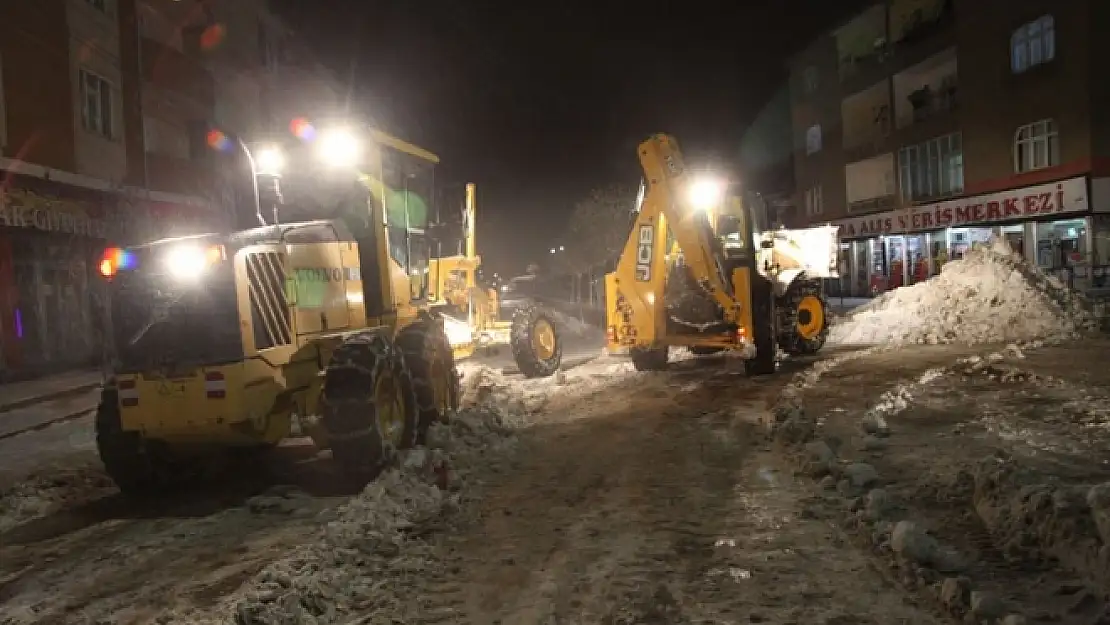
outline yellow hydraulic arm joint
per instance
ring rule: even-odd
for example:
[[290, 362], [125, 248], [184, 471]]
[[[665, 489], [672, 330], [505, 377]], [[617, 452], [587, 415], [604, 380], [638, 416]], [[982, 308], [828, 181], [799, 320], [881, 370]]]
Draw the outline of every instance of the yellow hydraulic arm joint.
[[[719, 246], [706, 212], [693, 205], [689, 192], [693, 179], [686, 169], [681, 151], [675, 139], [665, 134], [655, 134], [639, 145], [639, 156], [647, 187], [638, 223], [655, 219], [664, 219], [682, 252], [686, 263], [699, 283], [724, 311], [726, 322], [738, 323], [741, 305], [734, 294], [730, 277], [725, 274], [721, 261]], [[639, 228], [634, 228], [630, 242], [638, 236]], [[657, 235], [665, 238], [667, 232], [663, 229]], [[657, 283], [661, 285], [664, 277], [660, 275]]]

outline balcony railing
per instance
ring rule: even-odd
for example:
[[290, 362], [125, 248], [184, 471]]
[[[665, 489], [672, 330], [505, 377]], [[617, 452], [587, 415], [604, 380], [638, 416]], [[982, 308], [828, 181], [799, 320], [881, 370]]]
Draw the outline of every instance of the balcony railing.
[[912, 123], [921, 122], [932, 117], [950, 112], [958, 107], [958, 90], [953, 77], [952, 81], [944, 81], [939, 88], [934, 89], [929, 86], [910, 94], [907, 98], [912, 108], [911, 116], [905, 121]]

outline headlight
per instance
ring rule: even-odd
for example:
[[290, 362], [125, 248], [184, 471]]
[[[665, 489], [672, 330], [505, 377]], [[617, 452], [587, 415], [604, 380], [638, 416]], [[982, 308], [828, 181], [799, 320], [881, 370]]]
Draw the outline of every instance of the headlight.
[[726, 185], [724, 180], [709, 176], [703, 176], [692, 181], [688, 190], [689, 200], [694, 210], [699, 211], [706, 211], [720, 205], [725, 195]]
[[447, 315], [442, 315], [444, 323], [444, 328], [449, 344], [453, 347], [469, 344], [474, 342], [473, 332], [468, 324]]
[[217, 245], [206, 247], [187, 245], [170, 248], [165, 257], [167, 272], [175, 279], [186, 281], [194, 280], [200, 277], [210, 266], [219, 262], [224, 259], [224, 251], [222, 247]]

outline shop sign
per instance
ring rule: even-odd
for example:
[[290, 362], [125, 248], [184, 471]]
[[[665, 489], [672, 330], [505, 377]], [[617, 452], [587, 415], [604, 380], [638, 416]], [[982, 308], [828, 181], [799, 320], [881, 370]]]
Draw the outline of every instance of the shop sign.
[[75, 203], [51, 199], [21, 191], [10, 191], [0, 194], [0, 225], [12, 227], [36, 229], [47, 232], [103, 238], [107, 229], [105, 222], [88, 216]]
[[1014, 221], [1051, 215], [1087, 212], [1089, 207], [1086, 177], [1077, 177], [1059, 182], [912, 207], [836, 221], [832, 224], [839, 226], [841, 238], [859, 238], [890, 234], [901, 234], [934, 230], [944, 228]]

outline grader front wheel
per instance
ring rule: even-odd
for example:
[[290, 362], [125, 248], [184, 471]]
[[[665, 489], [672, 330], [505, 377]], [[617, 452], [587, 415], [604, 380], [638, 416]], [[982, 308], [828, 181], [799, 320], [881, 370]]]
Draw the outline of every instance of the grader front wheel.
[[418, 427], [416, 394], [411, 373], [401, 352], [392, 341], [388, 329], [376, 329], [351, 336], [335, 350], [326, 370], [321, 398], [323, 424], [327, 431], [333, 458], [347, 474], [361, 481], [369, 481], [377, 477], [399, 450], [408, 448], [415, 444]]
[[417, 405], [417, 427], [416, 444], [425, 444], [428, 427], [437, 422], [446, 423], [458, 408], [460, 391], [459, 382], [452, 349], [445, 333], [441, 319], [425, 319], [417, 322], [403, 329], [398, 336], [397, 344], [402, 352], [412, 377]]
[[546, 377], [554, 374], [561, 364], [562, 350], [562, 342], [553, 319], [535, 306], [527, 306], [517, 310], [513, 316], [510, 332], [510, 345], [515, 362], [523, 375], [528, 378]]

